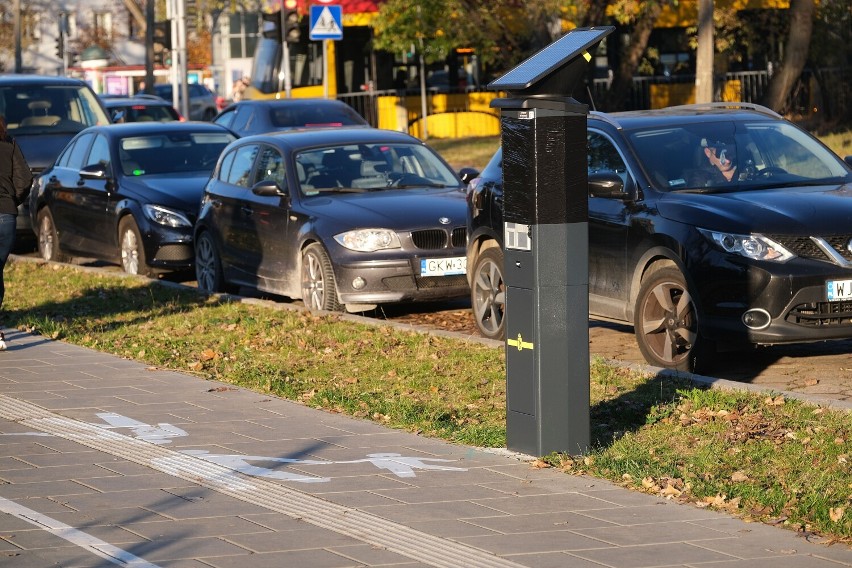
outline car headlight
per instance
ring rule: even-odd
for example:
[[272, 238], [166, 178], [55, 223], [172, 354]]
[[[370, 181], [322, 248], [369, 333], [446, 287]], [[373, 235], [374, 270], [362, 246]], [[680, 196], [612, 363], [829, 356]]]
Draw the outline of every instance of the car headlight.
[[388, 249], [401, 248], [400, 242], [396, 232], [385, 229], [360, 229], [338, 234], [334, 238], [337, 242], [348, 249], [361, 252], [371, 252], [379, 250]]
[[714, 231], [698, 228], [699, 232], [727, 252], [740, 255], [749, 259], [781, 262], [785, 262], [796, 256], [780, 244], [765, 236], [758, 234], [742, 235], [738, 234]]
[[179, 227], [191, 227], [192, 223], [183, 213], [157, 205], [146, 204], [142, 206], [143, 211], [148, 218], [154, 222], [163, 225], [176, 228]]

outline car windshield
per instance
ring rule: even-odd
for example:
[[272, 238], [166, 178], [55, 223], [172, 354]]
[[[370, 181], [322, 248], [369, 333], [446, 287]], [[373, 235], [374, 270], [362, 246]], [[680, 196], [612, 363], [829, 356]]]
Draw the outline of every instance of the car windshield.
[[296, 154], [297, 170], [302, 194], [314, 195], [320, 192], [357, 192], [404, 188], [461, 188], [461, 181], [437, 155], [427, 147], [415, 144], [395, 143], [371, 143], [318, 148]]
[[0, 87], [0, 115], [4, 115], [10, 136], [51, 132], [76, 133], [89, 126], [110, 124], [110, 120], [94, 94], [85, 86], [53, 85], [12, 85]]
[[726, 122], [706, 121], [662, 128], [645, 128], [632, 131], [627, 135], [651, 184], [662, 191], [686, 190], [723, 191], [737, 189], [761, 189], [790, 185], [840, 183], [851, 180], [849, 171], [839, 157], [802, 130], [784, 121]]
[[314, 105], [310, 106], [282, 106], [270, 108], [270, 119], [273, 125], [278, 128], [289, 128], [307, 126], [337, 126], [362, 125], [366, 122], [352, 109], [335, 105]]
[[127, 176], [141, 176], [180, 172], [211, 171], [224, 147], [235, 138], [229, 134], [213, 132], [174, 132], [123, 138], [119, 143], [120, 170]]

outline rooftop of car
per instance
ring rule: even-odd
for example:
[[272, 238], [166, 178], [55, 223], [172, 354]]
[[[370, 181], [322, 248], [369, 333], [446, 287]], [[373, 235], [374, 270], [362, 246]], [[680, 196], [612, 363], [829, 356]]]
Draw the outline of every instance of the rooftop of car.
[[610, 123], [618, 128], [640, 128], [652, 125], [675, 124], [684, 124], [692, 122], [704, 122], [708, 120], [778, 120], [783, 118], [773, 111], [763, 106], [747, 103], [735, 103], [716, 103], [681, 105], [658, 109], [615, 112], [613, 113], [593, 112], [588, 116], [592, 120], [598, 120]]
[[115, 96], [101, 97], [102, 103], [106, 106], [113, 106], [133, 104], [152, 105], [164, 105], [171, 106], [171, 103], [159, 97], [149, 95], [145, 96]]
[[282, 143], [293, 148], [311, 147], [315, 146], [386, 142], [391, 143], [412, 143], [423, 144], [420, 140], [402, 132], [372, 128], [365, 128], [357, 126], [349, 126], [336, 128], [303, 128], [249, 136], [240, 139], [241, 142], [252, 141], [261, 141]]
[[59, 85], [80, 86], [85, 84], [82, 80], [73, 78], [46, 75], [24, 74], [0, 74], [0, 85], [8, 84], [25, 85], [42, 85], [46, 84], [55, 85]]
[[134, 122], [104, 125], [92, 127], [89, 129], [96, 129], [102, 132], [108, 133], [113, 136], [122, 136], [143, 135], [151, 133], [158, 133], [181, 132], [189, 131], [196, 132], [229, 132], [223, 127], [215, 124], [204, 122], [188, 122], [170, 121], [168, 122]]

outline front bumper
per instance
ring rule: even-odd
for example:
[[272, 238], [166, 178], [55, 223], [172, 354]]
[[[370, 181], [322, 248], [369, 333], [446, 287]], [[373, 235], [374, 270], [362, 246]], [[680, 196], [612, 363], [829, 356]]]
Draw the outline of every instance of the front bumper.
[[[351, 262], [335, 265], [335, 277], [340, 299], [345, 304], [369, 304], [399, 302], [431, 301], [461, 297], [469, 294], [469, 288], [465, 274], [442, 276], [419, 276], [420, 257], [410, 259], [378, 260]], [[353, 283], [363, 281], [363, 285], [359, 288]], [[429, 255], [431, 259], [441, 255]]]
[[[749, 265], [745, 264], [721, 263], [715, 265], [710, 279], [707, 272], [703, 278], [705, 284], [699, 284], [699, 296], [702, 301], [703, 314], [702, 335], [721, 343], [782, 344], [852, 338], [852, 300], [828, 301], [826, 283], [831, 280], [852, 280], [852, 270], [829, 263], [803, 259], [795, 259], [785, 264], [765, 263]], [[743, 315], [752, 309], [767, 314], [767, 323], [750, 329], [743, 321]]]

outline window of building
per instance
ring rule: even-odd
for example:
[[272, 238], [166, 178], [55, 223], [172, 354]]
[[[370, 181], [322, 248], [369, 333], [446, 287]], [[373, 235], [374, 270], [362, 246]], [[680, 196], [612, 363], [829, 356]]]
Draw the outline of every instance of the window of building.
[[228, 36], [230, 49], [230, 58], [249, 58], [253, 56], [257, 42], [259, 31], [259, 23], [260, 15], [255, 12], [237, 12], [230, 15]]

